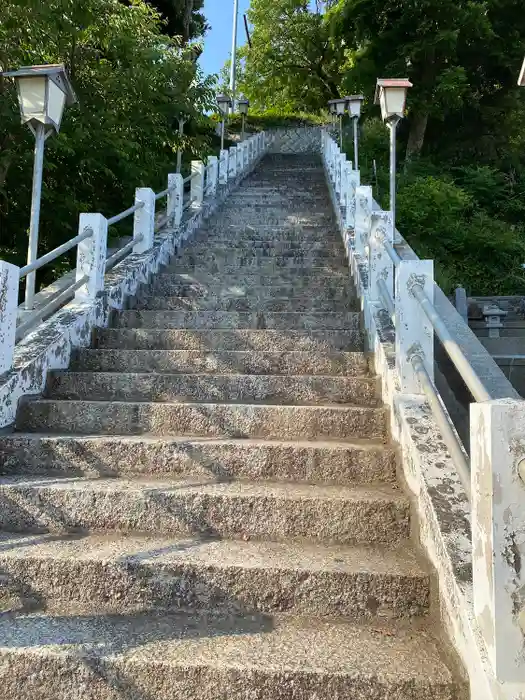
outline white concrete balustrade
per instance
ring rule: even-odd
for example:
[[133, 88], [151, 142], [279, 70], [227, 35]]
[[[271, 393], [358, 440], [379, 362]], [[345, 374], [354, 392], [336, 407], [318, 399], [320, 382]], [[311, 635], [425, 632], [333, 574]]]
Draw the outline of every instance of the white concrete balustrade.
[[[439, 577], [442, 610], [449, 632], [470, 678], [471, 700], [517, 700], [525, 698], [525, 413], [525, 402], [498, 380], [494, 361], [472, 339], [471, 352], [465, 338], [471, 332], [457, 312], [448, 314], [447, 300], [434, 281], [432, 260], [419, 260], [398, 231], [394, 242], [391, 212], [382, 211], [372, 197], [372, 188], [360, 183], [360, 173], [353, 170], [327, 130], [322, 135], [322, 155], [331, 196], [362, 305], [366, 337], [370, 350], [375, 351], [376, 370], [381, 380], [384, 398], [391, 409], [391, 430], [401, 446], [403, 470], [408, 484], [414, 493], [422, 540]], [[473, 397], [470, 409], [470, 458], [466, 453], [435, 384], [434, 340], [438, 338]]]
[[[67, 366], [72, 347], [89, 344], [92, 326], [107, 324], [109, 307], [120, 308], [128, 295], [133, 295], [138, 287], [163, 264], [167, 263], [170, 255], [225, 198], [241, 177], [249, 171], [268, 149], [268, 140], [265, 132], [260, 132], [232, 149], [221, 151], [220, 158], [210, 156], [206, 167], [201, 161], [191, 161], [191, 175], [185, 181], [179, 173], [167, 175], [167, 188], [157, 194], [147, 187], [137, 188], [135, 195], [135, 203], [126, 210], [110, 218], [98, 213], [80, 213], [78, 235], [22, 269], [0, 260], [0, 378], [0, 429], [13, 424], [18, 399], [26, 393], [40, 393], [47, 371]], [[35, 311], [30, 318], [17, 326], [17, 314], [20, 279], [56, 259], [77, 246], [77, 262], [75, 279], [48, 303]], [[133, 215], [133, 239], [108, 258], [107, 251], [108, 228]], [[157, 212], [156, 202], [166, 198], [165, 212]], [[46, 328], [51, 325], [55, 334], [40, 333], [43, 318]], [[184, 188], [189, 184], [190, 190], [185, 199]], [[8, 375], [14, 364], [16, 369]], [[25, 371], [16, 371], [17, 366]]]

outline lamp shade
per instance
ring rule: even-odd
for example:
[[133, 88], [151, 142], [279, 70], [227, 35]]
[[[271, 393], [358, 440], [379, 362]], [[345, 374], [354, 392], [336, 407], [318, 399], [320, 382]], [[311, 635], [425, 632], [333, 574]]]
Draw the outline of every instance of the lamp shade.
[[22, 122], [31, 124], [40, 123], [49, 128], [59, 131], [64, 110], [66, 104], [70, 105], [78, 101], [68, 78], [65, 68], [63, 64], [53, 64], [28, 67], [23, 67], [16, 71], [4, 72], [3, 76], [15, 80], [17, 87]]
[[335, 114], [336, 112], [336, 104], [335, 106], [336, 100], [331, 99], [333, 100], [329, 100], [328, 103], [329, 110], [331, 114]]
[[237, 103], [238, 109], [240, 114], [246, 115], [248, 114], [249, 106], [250, 102], [246, 99], [242, 99], [237, 101]]
[[227, 115], [232, 105], [232, 102], [229, 96], [222, 94], [217, 97], [217, 104], [220, 111], [223, 115]]
[[519, 77], [518, 81], [518, 85], [522, 87], [525, 87], [525, 60], [524, 60]]
[[380, 105], [383, 120], [386, 121], [395, 117], [403, 118], [405, 112], [407, 91], [413, 84], [406, 78], [401, 79], [378, 79], [376, 87], [375, 103]]
[[346, 102], [346, 98], [342, 98], [344, 99], [338, 99], [334, 100], [335, 112], [338, 116], [341, 116], [345, 114], [347, 101]]
[[359, 118], [361, 113], [361, 106], [364, 99], [364, 95], [352, 95], [345, 98], [349, 115], [353, 118]]

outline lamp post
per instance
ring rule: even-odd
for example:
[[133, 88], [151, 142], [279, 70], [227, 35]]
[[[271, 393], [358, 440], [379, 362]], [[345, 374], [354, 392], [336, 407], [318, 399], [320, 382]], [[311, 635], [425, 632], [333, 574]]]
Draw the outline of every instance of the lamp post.
[[186, 118], [182, 116], [178, 118], [179, 126], [178, 132], [179, 136], [179, 148], [177, 152], [177, 157], [176, 172], [178, 175], [181, 171], [182, 165], [182, 139], [184, 132], [184, 127], [186, 120]]
[[352, 120], [353, 124], [354, 155], [354, 170], [358, 170], [358, 125], [361, 112], [361, 106], [364, 99], [364, 95], [354, 95], [346, 97], [346, 101], [348, 112]]
[[225, 120], [229, 112], [230, 108], [232, 104], [232, 100], [226, 95], [222, 94], [217, 97], [217, 105], [220, 112], [222, 116], [221, 129], [221, 150], [224, 150], [225, 130]]
[[232, 39], [231, 65], [230, 68], [230, 91], [232, 98], [232, 105], [234, 109], [235, 107], [236, 79], [236, 64], [237, 42], [238, 9], [239, 4], [239, 0], [234, 0], [233, 5], [233, 16]]
[[521, 87], [525, 87], [525, 59], [524, 61], [521, 70], [518, 80], [518, 85]]
[[239, 112], [242, 116], [242, 133], [241, 140], [244, 141], [245, 137], [245, 126], [246, 118], [248, 114], [249, 106], [249, 101], [246, 99], [242, 99], [237, 102]]
[[[76, 97], [63, 64], [50, 64], [25, 67], [15, 71], [4, 72], [2, 76], [14, 79], [16, 83], [22, 123], [28, 125], [35, 138], [31, 214], [27, 263], [33, 263], [37, 258], [44, 149], [45, 140], [55, 132], [59, 132], [65, 105], [70, 105], [76, 102]], [[34, 272], [27, 274], [25, 294], [25, 310], [33, 310], [36, 277]]]
[[397, 127], [404, 115], [408, 88], [412, 87], [412, 83], [406, 78], [400, 79], [377, 79], [375, 98], [375, 103], [380, 104], [382, 117], [383, 121], [385, 121], [390, 130], [390, 208], [392, 216], [392, 229], [393, 241], [395, 238], [396, 222], [396, 135]]
[[335, 124], [335, 115], [336, 113], [335, 100], [329, 100], [328, 102], [328, 106], [330, 113], [333, 127]]
[[339, 134], [340, 148], [342, 151], [343, 145], [343, 135], [342, 120], [345, 113], [347, 103], [345, 98], [341, 99], [336, 99], [331, 101], [333, 105], [335, 115], [339, 117]]

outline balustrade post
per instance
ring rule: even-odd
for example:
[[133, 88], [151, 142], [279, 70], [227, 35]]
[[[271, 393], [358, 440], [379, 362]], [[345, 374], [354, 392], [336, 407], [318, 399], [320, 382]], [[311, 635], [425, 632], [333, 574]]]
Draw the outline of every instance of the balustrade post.
[[525, 682], [524, 632], [525, 626], [525, 571], [522, 564], [525, 556], [525, 409], [525, 403], [511, 398], [470, 404], [470, 420], [473, 580], [474, 611], [492, 668], [499, 682], [520, 685]]
[[168, 225], [179, 227], [182, 219], [183, 209], [183, 190], [184, 186], [182, 174], [168, 174], [168, 186], [169, 190], [167, 198], [167, 207]]
[[180, 173], [176, 173], [175, 175], [168, 175], [168, 187], [173, 187], [175, 188], [168, 193], [168, 203], [166, 208], [166, 212], [170, 218], [173, 217], [173, 226], [178, 228], [182, 219], [184, 192], [184, 179]]
[[360, 185], [360, 171], [352, 170], [348, 173], [347, 180], [347, 185], [345, 221], [345, 228], [355, 230], [356, 221], [357, 193], [357, 189]]
[[379, 288], [380, 286], [380, 281], [384, 282], [387, 292], [392, 300], [394, 299], [394, 265], [383, 244], [384, 240], [393, 244], [392, 235], [392, 214], [388, 211], [377, 211], [372, 213], [371, 222], [371, 231], [369, 241], [369, 265], [368, 284], [369, 298], [372, 303], [381, 303], [382, 299]]
[[340, 152], [336, 158], [335, 169], [335, 191], [338, 198], [341, 199], [342, 172], [346, 162], [346, 154]]
[[248, 167], [249, 161], [249, 146], [246, 140], [244, 143], [243, 141], [243, 172]]
[[373, 204], [372, 188], [369, 186], [360, 186], [356, 188], [356, 205], [355, 228], [354, 238], [355, 242], [355, 254], [364, 261], [367, 255], [367, 248], [371, 227], [372, 204]]
[[136, 242], [133, 248], [133, 253], [143, 253], [153, 248], [155, 220], [155, 192], [150, 188], [137, 188], [135, 194], [135, 204], [144, 203], [143, 207], [135, 211], [134, 215], [133, 230], [133, 237]]
[[80, 242], [77, 247], [76, 282], [87, 275], [88, 281], [75, 292], [75, 301], [92, 301], [104, 288], [104, 279], [107, 254], [107, 241], [108, 223], [106, 218], [98, 213], [82, 213], [79, 219], [79, 235], [90, 230], [92, 235]]
[[197, 208], [202, 206], [204, 195], [204, 187], [205, 165], [200, 161], [191, 161], [191, 176], [192, 174], [190, 197], [192, 208]]
[[218, 156], [208, 156], [208, 164], [212, 166], [208, 170], [210, 182], [209, 181], [207, 188], [207, 192], [213, 197], [215, 197], [217, 189], [218, 169]]
[[8, 371], [12, 368], [15, 343], [15, 338], [17, 317], [18, 297], [20, 274], [20, 269], [16, 266], [4, 261], [0, 261], [0, 375]]
[[226, 185], [228, 181], [229, 154], [228, 149], [220, 150], [219, 173], [219, 185]]
[[432, 325], [420, 305], [413, 292], [415, 286], [420, 286], [432, 304], [434, 300], [434, 283], [433, 260], [422, 260], [406, 261], [402, 260], [396, 268], [395, 293], [395, 347], [396, 363], [401, 385], [401, 392], [411, 394], [421, 394], [422, 390], [411, 361], [414, 355], [419, 355], [429, 376], [433, 381], [434, 373], [434, 333]]
[[236, 178], [238, 170], [238, 164], [237, 166], [238, 158], [238, 147], [233, 146], [229, 149], [228, 172], [228, 179], [232, 180]]
[[341, 208], [346, 208], [348, 199], [348, 182], [349, 176], [352, 170], [352, 162], [344, 160], [343, 167], [342, 166], [341, 173], [340, 204]]

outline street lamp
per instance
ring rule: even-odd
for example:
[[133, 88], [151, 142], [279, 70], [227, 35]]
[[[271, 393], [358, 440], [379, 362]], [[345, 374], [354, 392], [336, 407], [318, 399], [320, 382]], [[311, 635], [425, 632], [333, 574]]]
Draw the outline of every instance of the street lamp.
[[392, 228], [393, 240], [395, 239], [396, 221], [396, 136], [397, 126], [404, 115], [408, 88], [412, 87], [412, 83], [406, 78], [400, 79], [377, 79], [375, 98], [375, 103], [380, 104], [382, 117], [383, 121], [385, 121], [390, 130], [390, 208], [392, 216]]
[[329, 100], [328, 103], [329, 110], [331, 115], [332, 122], [332, 126], [336, 125], [335, 124], [335, 117], [336, 113], [335, 100]]
[[250, 102], [246, 99], [240, 99], [237, 103], [239, 112], [242, 116], [242, 133], [241, 140], [244, 141], [245, 137], [245, 126], [246, 118], [248, 114], [249, 106]]
[[[27, 124], [35, 137], [33, 180], [29, 243], [27, 260], [29, 265], [37, 259], [44, 150], [44, 143], [49, 136], [59, 131], [65, 105], [71, 105], [77, 101], [63, 64], [52, 64], [22, 67], [18, 70], [1, 73], [4, 77], [14, 79], [16, 83], [22, 123]], [[35, 271], [27, 274], [25, 296], [25, 310], [33, 310], [35, 289]]]
[[334, 112], [339, 118], [340, 147], [341, 151], [343, 147], [343, 135], [342, 120], [345, 113], [347, 103], [346, 98], [341, 99], [337, 99], [332, 101], [334, 108]]
[[222, 116], [221, 131], [221, 150], [224, 150], [225, 128], [225, 120], [229, 113], [229, 111], [232, 105], [232, 102], [229, 96], [222, 94], [217, 97], [217, 105], [220, 112]]
[[354, 95], [346, 97], [348, 113], [352, 119], [353, 125], [354, 151], [354, 170], [358, 170], [358, 124], [361, 112], [361, 106], [364, 99], [364, 95]]

